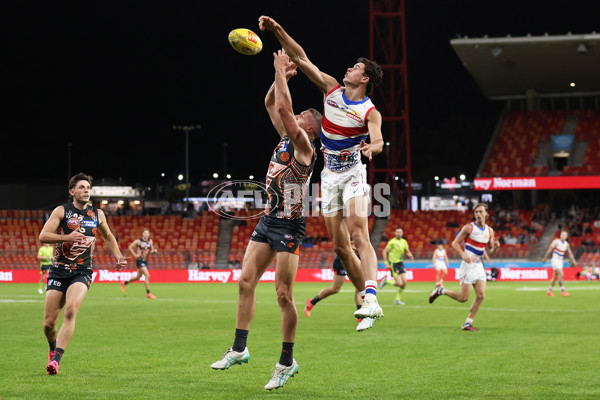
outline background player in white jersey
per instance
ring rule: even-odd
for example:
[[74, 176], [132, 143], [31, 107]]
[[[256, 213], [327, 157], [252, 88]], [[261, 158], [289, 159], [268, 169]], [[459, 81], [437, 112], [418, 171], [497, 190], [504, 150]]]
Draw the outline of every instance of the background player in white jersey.
[[555, 296], [552, 291], [555, 284], [558, 280], [561, 290], [561, 295], [565, 297], [570, 295], [565, 289], [563, 278], [563, 272], [564, 256], [567, 252], [574, 266], [578, 266], [571, 250], [569, 242], [567, 240], [569, 234], [565, 231], [561, 231], [559, 238], [552, 241], [545, 255], [542, 260], [543, 264], [552, 253], [551, 263], [554, 273], [548, 290], [546, 295], [553, 297]]
[[[475, 289], [476, 297], [470, 309], [465, 323], [462, 328], [464, 330], [479, 331], [471, 325], [485, 296], [486, 280], [486, 275], [481, 258], [483, 257], [486, 247], [490, 255], [494, 255], [498, 249], [500, 245], [495, 238], [493, 229], [486, 225], [485, 222], [488, 216], [488, 207], [486, 203], [480, 203], [475, 206], [474, 210], [475, 222], [464, 225], [460, 232], [452, 243], [452, 247], [458, 252], [462, 259], [459, 275], [461, 291], [458, 292], [446, 289], [442, 286], [438, 285], [431, 294], [428, 301], [432, 304], [435, 299], [441, 295], [445, 295], [459, 302], [466, 302], [470, 295], [472, 285]], [[460, 244], [465, 240], [465, 246], [464, 251]]]
[[446, 251], [442, 242], [438, 240], [437, 247], [433, 253], [432, 261], [436, 270], [436, 281], [438, 285], [443, 286], [443, 281], [446, 276], [448, 272], [449, 260]]
[[[368, 225], [369, 187], [366, 182], [366, 168], [361, 161], [361, 154], [371, 159], [373, 154], [379, 154], [383, 148], [381, 128], [382, 116], [376, 109], [368, 96], [382, 80], [383, 73], [380, 66], [366, 58], [359, 58], [357, 63], [348, 69], [343, 79], [344, 86], [340, 85], [335, 78], [320, 71], [308, 58], [303, 48], [285, 32], [281, 25], [268, 16], [260, 16], [259, 21], [259, 29], [272, 31], [292, 60], [324, 94], [324, 111], [321, 133], [322, 149], [325, 161], [325, 167], [321, 173], [322, 211], [335, 251], [348, 271], [361, 270], [353, 257], [349, 237], [352, 236], [360, 257], [360, 264], [365, 281], [364, 301], [362, 307], [353, 314], [358, 318], [365, 318], [364, 322], [383, 317], [383, 312], [377, 301], [377, 257], [369, 238]], [[370, 143], [365, 142], [370, 135]]]

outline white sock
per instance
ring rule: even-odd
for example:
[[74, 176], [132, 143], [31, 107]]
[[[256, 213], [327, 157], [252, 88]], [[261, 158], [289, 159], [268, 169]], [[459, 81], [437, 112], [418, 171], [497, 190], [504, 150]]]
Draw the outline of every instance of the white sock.
[[471, 318], [467, 318], [465, 324], [467, 324], [472, 325], [473, 321], [473, 319]]

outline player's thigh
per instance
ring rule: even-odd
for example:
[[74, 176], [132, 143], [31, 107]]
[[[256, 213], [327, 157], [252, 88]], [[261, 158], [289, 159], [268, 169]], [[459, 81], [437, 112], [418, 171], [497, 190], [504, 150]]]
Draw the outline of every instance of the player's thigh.
[[485, 296], [486, 282], [485, 280], [478, 280], [473, 284], [475, 291], [475, 292], [478, 297], [482, 297]]
[[326, 227], [331, 238], [335, 246], [341, 247], [345, 247], [346, 245], [350, 246], [350, 237], [347, 226], [344, 220], [342, 211], [338, 211], [328, 214], [323, 214], [325, 222]]
[[406, 273], [399, 273], [395, 278], [398, 284], [402, 285], [406, 285], [407, 280], [406, 279]]
[[473, 284], [469, 283], [462, 283], [460, 286], [460, 293], [462, 298], [468, 299], [470, 295]]
[[55, 325], [59, 317], [61, 311], [65, 303], [65, 295], [62, 291], [54, 290], [47, 290], [46, 295], [44, 307], [44, 322], [47, 323], [49, 322]]
[[258, 281], [264, 272], [275, 258], [276, 252], [272, 250], [268, 243], [254, 241], [250, 240], [246, 249], [242, 266], [242, 271], [239, 279], [258, 283]]
[[81, 282], [75, 282], [70, 285], [66, 292], [65, 305], [65, 309], [72, 312], [77, 313], [86, 296], [88, 292], [88, 287], [85, 283]]
[[341, 275], [334, 275], [334, 277], [332, 283], [332, 288], [339, 291], [340, 290], [345, 281], [345, 276]]
[[138, 275], [144, 275], [147, 280], [149, 277], [149, 273], [147, 267], [142, 267], [138, 269]]
[[281, 251], [277, 253], [276, 272], [275, 278], [276, 284], [276, 289], [282, 286], [290, 288], [292, 287], [297, 273], [299, 257], [298, 255], [291, 253]]
[[346, 222], [350, 233], [355, 241], [359, 238], [355, 237], [359, 235], [364, 239], [368, 239], [368, 207], [369, 201], [368, 197], [363, 195], [363, 196], [354, 197], [348, 200], [346, 204]]

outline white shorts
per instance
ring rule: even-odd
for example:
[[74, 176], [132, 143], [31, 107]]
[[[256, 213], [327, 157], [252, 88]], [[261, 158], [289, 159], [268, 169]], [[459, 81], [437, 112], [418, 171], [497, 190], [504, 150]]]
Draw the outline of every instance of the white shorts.
[[447, 272], [447, 266], [445, 262], [446, 261], [436, 261], [435, 264], [435, 269], [438, 270], [443, 270]]
[[462, 261], [460, 265], [459, 275], [460, 279], [460, 284], [474, 284], [477, 280], [481, 280], [486, 281], [487, 277], [482, 263], [481, 261], [474, 263], [469, 263]]
[[346, 202], [352, 198], [370, 194], [370, 188], [367, 183], [366, 168], [365, 164], [359, 164], [346, 171], [340, 172], [333, 172], [324, 167], [321, 173], [321, 193], [322, 199], [321, 208], [323, 214], [328, 214], [344, 209]]
[[564, 260], [562, 259], [556, 259], [552, 258], [551, 260], [551, 264], [553, 269], [556, 270], [558, 269], [562, 271], [563, 269], [564, 264]]

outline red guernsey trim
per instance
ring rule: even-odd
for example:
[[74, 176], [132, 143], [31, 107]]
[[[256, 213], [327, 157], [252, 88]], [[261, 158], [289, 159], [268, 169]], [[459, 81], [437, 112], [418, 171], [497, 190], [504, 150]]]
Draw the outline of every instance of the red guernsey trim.
[[330, 95], [332, 94], [330, 93], [332, 93], [341, 87], [341, 85], [339, 84], [332, 89], [326, 94], [326, 97]]
[[353, 137], [364, 134], [368, 133], [368, 126], [356, 127], [342, 127], [338, 125], [331, 122], [323, 114], [322, 122], [322, 126], [323, 130], [330, 134], [335, 134], [347, 137]]
[[479, 249], [484, 250], [486, 246], [486, 243], [483, 243], [477, 242], [468, 237], [467, 237], [465, 241], [469, 244]]

